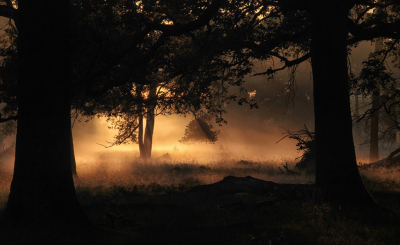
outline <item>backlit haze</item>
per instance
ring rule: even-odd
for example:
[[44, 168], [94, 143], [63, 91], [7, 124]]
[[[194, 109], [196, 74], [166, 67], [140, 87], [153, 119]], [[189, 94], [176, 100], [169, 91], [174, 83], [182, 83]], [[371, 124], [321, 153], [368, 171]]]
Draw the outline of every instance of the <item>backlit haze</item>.
[[[166, 116], [160, 115], [155, 118], [155, 129], [153, 139], [152, 159], [156, 159], [167, 153], [170, 154], [172, 160], [182, 162], [208, 163], [222, 159], [231, 159], [237, 161], [244, 159], [254, 161], [276, 160], [278, 162], [287, 161], [291, 163], [295, 163], [295, 158], [302, 154], [296, 150], [296, 140], [286, 139], [276, 144], [284, 135], [286, 129], [293, 131], [302, 129], [306, 125], [312, 132], [314, 128], [311, 68], [310, 63], [303, 63], [298, 67], [296, 75], [296, 95], [294, 99], [294, 104], [285, 102], [285, 82], [288, 76], [288, 71], [281, 71], [273, 79], [268, 81], [266, 77], [258, 76], [247, 76], [245, 85], [250, 95], [258, 102], [259, 108], [250, 110], [248, 105], [239, 106], [235, 101], [225, 106], [228, 113], [223, 116], [227, 123], [222, 126], [214, 125], [214, 130], [220, 130], [216, 144], [197, 143], [192, 145], [185, 145], [178, 142], [184, 134], [185, 126], [193, 119], [191, 115], [172, 115]], [[73, 128], [74, 147], [75, 151], [78, 173], [83, 163], [95, 164], [99, 158], [103, 158], [107, 155], [112, 156], [109, 161], [121, 161], [131, 164], [136, 162], [139, 155], [138, 145], [133, 143], [105, 148], [104, 146], [110, 145], [116, 132], [108, 128], [109, 125], [104, 118], [95, 118], [86, 123], [84, 117], [81, 122], [75, 121]], [[367, 59], [369, 53], [374, 50], [374, 44], [370, 42], [364, 42], [352, 51], [351, 61], [353, 69], [357, 70], [361, 69], [361, 62]], [[362, 146], [363, 138], [355, 134], [355, 146], [358, 160], [363, 162], [368, 156], [369, 145]], [[11, 155], [8, 159], [3, 159], [3, 170], [12, 173], [14, 159]], [[256, 63], [255, 72], [263, 72], [271, 63]], [[15, 135], [6, 138], [4, 143], [6, 148], [15, 140]], [[391, 149], [380, 148], [380, 158], [387, 155]], [[280, 67], [279, 61], [275, 61], [275, 68]], [[355, 98], [350, 98], [353, 106]], [[118, 159], [120, 155], [122, 159]]]

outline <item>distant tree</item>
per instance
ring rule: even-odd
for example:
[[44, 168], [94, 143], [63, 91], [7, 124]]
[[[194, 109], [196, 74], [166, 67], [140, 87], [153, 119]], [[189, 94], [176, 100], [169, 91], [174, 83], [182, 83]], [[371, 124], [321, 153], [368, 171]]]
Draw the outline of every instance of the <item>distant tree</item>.
[[[149, 2], [124, 6], [125, 10], [129, 9], [132, 11], [108, 11], [114, 8], [119, 8], [122, 1], [96, 1], [91, 6], [77, 2], [74, 6], [78, 9], [85, 9], [84, 26], [82, 33], [79, 37], [90, 41], [86, 51], [76, 53], [76, 64], [74, 80], [87, 85], [86, 95], [93, 98], [87, 103], [75, 104], [86, 116], [102, 115], [107, 117], [114, 128], [120, 131], [111, 145], [133, 142], [138, 142], [142, 158], [149, 158], [151, 154], [152, 136], [154, 129], [154, 122], [156, 114], [183, 114], [193, 110], [206, 109], [217, 117], [218, 122], [222, 122], [223, 105], [225, 101], [237, 99], [239, 103], [247, 103], [246, 99], [236, 95], [228, 95], [228, 86], [239, 86], [243, 92], [243, 75], [249, 71], [250, 63], [245, 60], [238, 61], [224, 57], [229, 50], [221, 47], [216, 49], [214, 43], [220, 40], [225, 28], [208, 21], [213, 17], [216, 22], [224, 19], [224, 15], [217, 11], [222, 7], [240, 6], [241, 2], [229, 5], [224, 1], [213, 1], [206, 11], [201, 10], [196, 1], [179, 1], [166, 5], [161, 2]], [[143, 25], [138, 25], [138, 18], [148, 26], [142, 31]], [[241, 20], [238, 19], [228, 25], [233, 26]], [[143, 119], [146, 119], [146, 129], [143, 130]], [[92, 18], [101, 12], [102, 18]], [[121, 28], [121, 19], [127, 19]], [[137, 39], [132, 39], [132, 35], [139, 35]], [[83, 46], [77, 46], [76, 50], [81, 50]], [[183, 12], [191, 13], [182, 16]], [[145, 36], [141, 31], [147, 32]], [[119, 51], [114, 53], [114, 48]], [[107, 23], [102, 22], [107, 19]]]
[[[376, 110], [373, 115], [371, 119], [370, 136], [370, 153], [369, 160], [371, 163], [376, 161], [379, 160], [379, 110]], [[379, 82], [375, 84], [375, 88], [372, 93], [372, 108], [376, 108], [379, 107], [379, 101], [381, 89], [380, 88], [380, 84]], [[382, 50], [382, 40], [376, 40], [375, 43], [375, 52], [378, 52]], [[382, 56], [378, 58], [382, 59]]]
[[[371, 109], [368, 109], [355, 120], [356, 123], [362, 123], [366, 125], [366, 129], [372, 131], [372, 121], [376, 120], [377, 114], [379, 118], [379, 128], [375, 130], [375, 139], [381, 140], [383, 146], [391, 146], [397, 143], [398, 137], [397, 135], [400, 130], [399, 123], [399, 109], [400, 91], [398, 87], [398, 79], [393, 69], [389, 68], [389, 60], [392, 60], [394, 70], [400, 68], [398, 56], [399, 56], [398, 50], [400, 49], [400, 44], [399, 39], [386, 39], [382, 47], [371, 54], [367, 60], [363, 62], [363, 68], [359, 75], [352, 80], [352, 84], [354, 93], [358, 93], [366, 97], [375, 91], [377, 87], [380, 87], [380, 92], [371, 97]], [[366, 138], [365, 143], [371, 143], [373, 136]]]
[[214, 144], [218, 139], [217, 135], [221, 132], [219, 131], [212, 131], [213, 127], [210, 121], [210, 116], [204, 114], [200, 116], [195, 116], [195, 118], [189, 122], [189, 123], [186, 127], [184, 134], [184, 135], [179, 142], [184, 144], [203, 143], [210, 143]]

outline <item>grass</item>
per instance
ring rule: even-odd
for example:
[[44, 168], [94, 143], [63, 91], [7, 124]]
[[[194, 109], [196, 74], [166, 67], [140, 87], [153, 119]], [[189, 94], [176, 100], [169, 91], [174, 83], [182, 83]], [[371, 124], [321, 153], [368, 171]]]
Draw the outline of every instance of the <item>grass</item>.
[[[194, 186], [214, 183], [229, 175], [241, 177], [250, 176], [279, 183], [311, 183], [313, 176], [289, 176], [281, 174], [278, 166], [286, 161], [259, 159], [244, 160], [240, 158], [224, 159], [217, 159], [207, 162], [161, 159], [151, 162], [137, 162], [130, 164], [129, 156], [103, 155], [96, 159], [78, 159], [78, 169], [79, 178], [74, 179], [78, 198], [90, 219], [103, 230], [106, 238], [110, 244], [326, 244], [399, 244], [400, 225], [393, 224], [390, 220], [369, 210], [343, 210], [324, 202], [317, 197], [317, 193], [300, 191], [279, 203], [261, 208], [256, 207], [257, 203], [275, 198], [267, 194], [263, 196], [242, 193], [221, 196], [184, 194]], [[378, 203], [400, 215], [400, 168], [361, 171], [366, 185]], [[0, 213], [6, 202], [8, 177], [2, 179], [0, 199]], [[289, 166], [293, 166], [293, 162], [289, 162]], [[225, 205], [230, 207], [220, 208]]]

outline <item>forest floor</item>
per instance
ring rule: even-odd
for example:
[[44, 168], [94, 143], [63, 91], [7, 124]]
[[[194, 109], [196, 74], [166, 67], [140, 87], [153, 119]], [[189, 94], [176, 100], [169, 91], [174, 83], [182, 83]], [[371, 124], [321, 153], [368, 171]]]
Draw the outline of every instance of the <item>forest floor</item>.
[[[106, 166], [101, 166], [90, 172], [82, 168], [79, 177], [75, 181], [78, 198], [90, 219], [96, 226], [98, 238], [105, 244], [265, 244], [400, 244], [400, 222], [396, 216], [369, 209], [357, 209], [334, 206], [324, 201], [312, 183], [313, 177], [305, 175], [291, 176], [281, 173], [276, 162], [233, 160], [211, 165], [167, 161], [137, 165], [131, 169]], [[364, 168], [359, 169], [367, 187], [377, 203], [400, 216], [400, 167], [383, 168]], [[0, 212], [4, 211], [4, 203], [6, 199], [3, 192], [0, 198]], [[243, 178], [227, 177], [235, 176]]]

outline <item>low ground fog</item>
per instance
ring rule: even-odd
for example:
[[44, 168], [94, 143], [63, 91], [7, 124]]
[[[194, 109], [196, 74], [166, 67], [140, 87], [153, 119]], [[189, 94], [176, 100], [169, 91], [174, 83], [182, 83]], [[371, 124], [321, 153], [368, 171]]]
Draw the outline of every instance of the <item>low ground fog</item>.
[[[305, 174], [298, 176], [290, 176], [283, 173], [280, 169], [285, 170], [281, 165], [287, 163], [290, 169], [294, 167], [296, 155], [283, 155], [269, 158], [265, 157], [236, 156], [227, 152], [221, 151], [219, 155], [207, 156], [207, 153], [188, 155], [176, 153], [172, 153], [168, 155], [163, 155], [162, 152], [154, 152], [155, 158], [151, 161], [143, 161], [138, 159], [136, 155], [130, 152], [116, 151], [94, 153], [90, 156], [76, 156], [78, 177], [74, 178], [76, 188], [93, 189], [107, 189], [119, 187], [124, 187], [128, 189], [152, 186], [177, 186], [181, 185], [190, 186], [213, 183], [221, 180], [226, 176], [231, 175], [240, 177], [249, 176], [265, 180], [273, 181], [279, 183], [314, 183], [314, 176]], [[400, 168], [382, 169], [366, 170], [360, 170], [363, 176], [365, 176], [364, 181], [374, 180], [397, 186], [400, 181]], [[0, 181], [0, 208], [4, 208], [8, 196], [10, 184], [12, 179], [12, 174], [7, 171], [2, 171]]]

